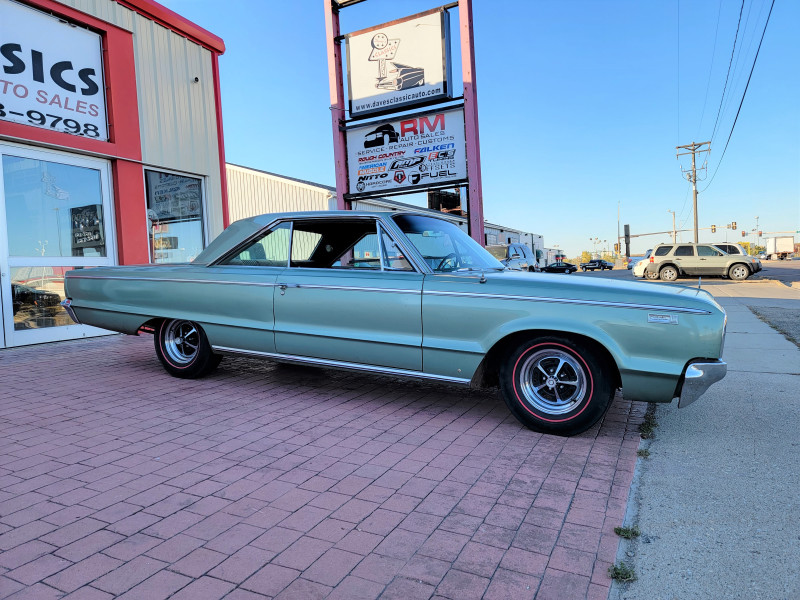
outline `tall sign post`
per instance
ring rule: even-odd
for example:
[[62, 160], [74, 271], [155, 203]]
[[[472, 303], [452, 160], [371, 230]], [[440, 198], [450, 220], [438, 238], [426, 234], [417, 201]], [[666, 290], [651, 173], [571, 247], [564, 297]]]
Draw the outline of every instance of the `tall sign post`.
[[469, 167], [468, 202], [468, 219], [470, 236], [483, 246], [485, 244], [480, 155], [476, 78], [474, 52], [474, 39], [472, 23], [472, 0], [458, 0], [461, 42], [466, 145], [467, 159]]
[[[339, 10], [365, 0], [323, 0], [325, 7], [338, 208], [343, 209], [354, 199], [439, 190], [461, 186], [467, 186], [469, 234], [482, 246], [485, 242], [484, 234], [476, 85], [471, 0], [464, 0], [346, 34], [340, 35]], [[451, 71], [450, 10], [459, 7], [463, 82], [463, 98], [454, 98]], [[345, 106], [341, 43], [344, 39], [346, 46], [347, 73], [347, 102]]]
[[325, 8], [325, 14], [330, 94], [330, 106], [334, 146], [336, 193], [336, 200], [337, 210], [345, 210], [350, 208], [349, 203], [344, 199], [347, 192], [346, 145], [344, 126], [345, 122], [345, 106], [343, 82], [340, 38], [339, 9], [338, 3], [334, 0], [323, 0]]

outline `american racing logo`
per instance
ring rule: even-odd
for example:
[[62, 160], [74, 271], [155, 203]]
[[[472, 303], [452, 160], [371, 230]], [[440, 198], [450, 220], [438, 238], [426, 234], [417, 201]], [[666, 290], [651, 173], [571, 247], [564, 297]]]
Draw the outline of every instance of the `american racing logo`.
[[419, 165], [425, 161], [425, 157], [409, 157], [393, 161], [390, 167], [391, 170], [400, 169], [411, 168]]

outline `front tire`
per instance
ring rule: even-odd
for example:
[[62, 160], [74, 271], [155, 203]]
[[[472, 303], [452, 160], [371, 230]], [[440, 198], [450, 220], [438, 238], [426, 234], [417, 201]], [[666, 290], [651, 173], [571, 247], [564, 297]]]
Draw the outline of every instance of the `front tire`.
[[645, 271], [644, 276], [646, 279], [651, 280], [656, 280], [660, 277], [659, 276], [658, 272], [650, 271]]
[[206, 375], [215, 369], [222, 360], [222, 356], [214, 353], [202, 328], [192, 321], [164, 319], [159, 325], [154, 336], [155, 351], [163, 367], [170, 375], [181, 378], [198, 378]]
[[675, 281], [678, 277], [678, 270], [674, 266], [668, 265], [660, 270], [659, 276], [662, 281], [669, 281], [667, 282]]
[[731, 266], [728, 272], [728, 277], [732, 280], [742, 281], [748, 278], [751, 274], [749, 268], [743, 264], [739, 263]]
[[608, 365], [598, 354], [587, 347], [557, 336], [549, 336], [528, 341], [518, 346], [501, 367], [499, 376], [502, 396], [511, 413], [528, 428], [544, 433], [568, 436], [576, 435], [585, 431], [595, 424], [605, 413], [611, 404], [615, 390], [610, 378]]

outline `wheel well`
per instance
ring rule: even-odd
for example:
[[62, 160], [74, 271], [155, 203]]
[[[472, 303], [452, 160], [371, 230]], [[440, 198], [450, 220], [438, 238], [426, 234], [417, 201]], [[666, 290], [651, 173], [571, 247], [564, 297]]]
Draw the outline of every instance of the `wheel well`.
[[498, 375], [503, 358], [507, 356], [520, 344], [528, 340], [548, 336], [557, 336], [565, 338], [577, 344], [587, 346], [596, 353], [598, 357], [611, 368], [614, 387], [617, 388], [621, 387], [621, 378], [618, 367], [611, 353], [601, 344], [588, 336], [555, 330], [540, 329], [542, 330], [526, 330], [513, 333], [497, 341], [487, 353], [476, 371], [471, 383], [471, 387], [496, 387], [499, 382]]
[[744, 267], [748, 269], [748, 272], [752, 273], [752, 270], [748, 264], [743, 262], [735, 262], [728, 268], [728, 272], [736, 266], [739, 265], [746, 266]]
[[150, 319], [138, 327], [136, 334], [145, 333], [154, 334], [157, 330], [160, 324], [164, 319], [160, 317]]
[[672, 267], [678, 271], [679, 274], [681, 271], [679, 267], [673, 263], [671, 263], [667, 262], [658, 266], [658, 272], [660, 273], [664, 268], [668, 267]]

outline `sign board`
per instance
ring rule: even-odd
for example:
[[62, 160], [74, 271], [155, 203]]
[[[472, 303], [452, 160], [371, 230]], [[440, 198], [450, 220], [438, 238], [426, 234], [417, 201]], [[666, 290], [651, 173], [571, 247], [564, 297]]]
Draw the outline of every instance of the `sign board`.
[[0, 115], [0, 119], [106, 141], [108, 137], [105, 94], [103, 75], [101, 36], [11, 0], [0, 0]]
[[102, 212], [102, 205], [89, 205], [80, 207], [70, 208], [71, 232], [72, 241], [71, 246], [73, 250], [91, 248], [102, 247], [105, 243], [103, 235]]
[[349, 111], [351, 117], [397, 110], [451, 97], [449, 38], [449, 19], [447, 11], [437, 9], [346, 35]]
[[467, 173], [464, 116], [463, 108], [456, 108], [380, 121], [347, 130], [348, 188], [350, 196], [368, 195], [403, 192], [440, 185], [466, 182]]
[[199, 220], [202, 214], [202, 184], [200, 179], [167, 173], [146, 170], [146, 179], [148, 198], [148, 217], [153, 225], [160, 226], [168, 222]]

